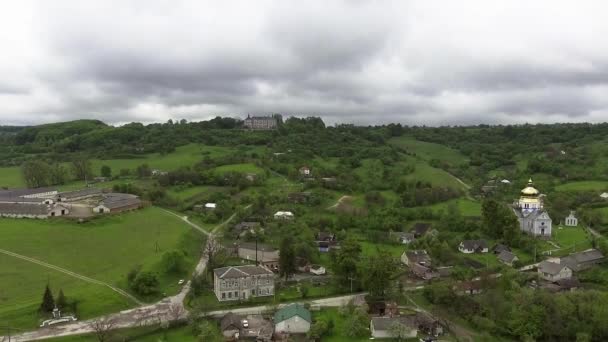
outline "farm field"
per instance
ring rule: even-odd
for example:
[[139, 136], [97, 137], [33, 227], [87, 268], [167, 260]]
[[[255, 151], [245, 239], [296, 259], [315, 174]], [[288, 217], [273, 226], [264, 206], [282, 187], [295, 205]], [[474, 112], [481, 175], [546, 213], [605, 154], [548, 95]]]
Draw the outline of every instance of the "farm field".
[[570, 182], [558, 185], [555, 188], [556, 191], [601, 191], [608, 190], [608, 181], [578, 181], [574, 182]]
[[[101, 218], [82, 224], [66, 220], [51, 220], [47, 221], [0, 219], [0, 248], [55, 265], [127, 290], [126, 275], [131, 269], [139, 265], [144, 269], [159, 272], [160, 291], [170, 295], [178, 292], [177, 280], [183, 275], [166, 275], [161, 269], [160, 261], [164, 252], [176, 249], [184, 251], [188, 270], [192, 269], [198, 258], [202, 235], [190, 228], [187, 224], [155, 207], [151, 207], [131, 213]], [[62, 287], [67, 297], [79, 300], [79, 309], [85, 317], [89, 314], [115, 311], [134, 304], [112, 292], [102, 286], [89, 284], [75, 278], [68, 278], [62, 273], [33, 264], [25, 265], [21, 259], [3, 256], [0, 271], [2, 278], [2, 289], [11, 295], [0, 295], [0, 320], [7, 319], [19, 313], [35, 311], [40, 302], [47, 280], [55, 291]], [[102, 305], [95, 303], [104, 296], [111, 298]], [[38, 270], [32, 271], [32, 266]]]
[[469, 162], [468, 158], [458, 151], [444, 145], [433, 143], [417, 140], [410, 136], [402, 136], [404, 137], [393, 138], [389, 140], [389, 143], [404, 149], [410, 153], [414, 153], [419, 157], [425, 160], [429, 161], [433, 159], [436, 159], [449, 162], [450, 164], [457, 165]]

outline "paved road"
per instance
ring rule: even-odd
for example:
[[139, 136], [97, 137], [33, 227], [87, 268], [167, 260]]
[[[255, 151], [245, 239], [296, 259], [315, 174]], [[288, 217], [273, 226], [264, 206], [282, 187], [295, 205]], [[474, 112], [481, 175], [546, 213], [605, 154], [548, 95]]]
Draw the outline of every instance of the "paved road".
[[[103, 318], [114, 321], [114, 329], [133, 327], [145, 325], [157, 324], [161, 321], [174, 320], [178, 318], [183, 318], [187, 313], [183, 303], [185, 297], [190, 290], [191, 283], [189, 280], [177, 295], [166, 298], [154, 304], [145, 305], [133, 298], [140, 306], [136, 308], [105, 316]], [[101, 318], [94, 319], [56, 326], [44, 328], [38, 330], [17, 335], [11, 337], [11, 341], [15, 342], [37, 340], [55, 337], [81, 334], [93, 332], [91, 325], [94, 321]], [[173, 212], [162, 209], [166, 212], [181, 219], [195, 229], [208, 236], [207, 244], [211, 243], [214, 239], [215, 233], [221, 228], [226, 225], [236, 217], [236, 213], [232, 215], [227, 219], [213, 228], [210, 232], [190, 221], [187, 216], [181, 216]], [[56, 270], [75, 276], [80, 279], [91, 282], [95, 282], [101, 285], [112, 286], [84, 276], [78, 275], [70, 271], [57, 267]], [[203, 254], [193, 273], [194, 275], [201, 274], [205, 269], [207, 265], [207, 259]], [[43, 266], [52, 267], [52, 265], [36, 260], [37, 263], [44, 264]], [[182, 312], [181, 317], [176, 317], [175, 312]], [[120, 289], [115, 290], [124, 292], [125, 295], [133, 297]], [[4, 341], [7, 338], [0, 336], [0, 341]], [[247, 209], [252, 205], [249, 205], [244, 208]], [[13, 253], [8, 251], [2, 251], [4, 252]]]
[[4, 249], [0, 249], [0, 253], [24, 260], [44, 267], [49, 268], [54, 270], [68, 275], [83, 281], [94, 284], [108, 287], [115, 292], [133, 301], [138, 305], [143, 305], [144, 303], [140, 301], [136, 298], [130, 294], [121, 289], [104, 282], [73, 272], [58, 266], [54, 265], [29, 257], [12, 252]]

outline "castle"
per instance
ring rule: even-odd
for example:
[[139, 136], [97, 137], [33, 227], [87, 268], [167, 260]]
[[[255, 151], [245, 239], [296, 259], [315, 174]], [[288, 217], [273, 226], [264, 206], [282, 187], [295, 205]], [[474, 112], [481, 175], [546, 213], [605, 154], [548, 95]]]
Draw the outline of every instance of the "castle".
[[531, 178], [526, 186], [521, 192], [520, 198], [513, 206], [513, 210], [519, 221], [521, 230], [532, 235], [545, 238], [550, 238], [552, 233], [552, 221], [548, 214], [544, 208], [542, 199], [539, 191], [534, 187]]
[[267, 116], [259, 117], [254, 116], [252, 117], [248, 115], [244, 122], [244, 127], [249, 129], [256, 130], [272, 130], [277, 128], [278, 124], [278, 119], [275, 115], [271, 116]]

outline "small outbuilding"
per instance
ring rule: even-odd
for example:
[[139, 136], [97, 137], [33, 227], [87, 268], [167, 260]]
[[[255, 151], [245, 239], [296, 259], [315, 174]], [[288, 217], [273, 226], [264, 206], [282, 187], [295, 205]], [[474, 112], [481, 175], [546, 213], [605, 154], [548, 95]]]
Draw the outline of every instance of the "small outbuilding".
[[578, 226], [578, 220], [575, 216], [575, 212], [573, 211], [571, 211], [568, 217], [565, 218], [565, 225], [570, 227], [574, 227]]
[[297, 303], [293, 303], [286, 306], [276, 312], [274, 316], [275, 331], [279, 333], [304, 334], [309, 332], [312, 321], [312, 317], [310, 311], [301, 304]]

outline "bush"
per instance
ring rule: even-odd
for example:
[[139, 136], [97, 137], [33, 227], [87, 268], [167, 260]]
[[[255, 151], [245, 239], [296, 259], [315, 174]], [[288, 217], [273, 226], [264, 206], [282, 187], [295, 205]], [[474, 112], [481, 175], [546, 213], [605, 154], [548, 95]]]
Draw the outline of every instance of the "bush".
[[132, 290], [139, 294], [139, 295], [146, 296], [158, 293], [159, 289], [159, 281], [156, 273], [148, 271], [144, 271], [137, 274], [131, 286]]

